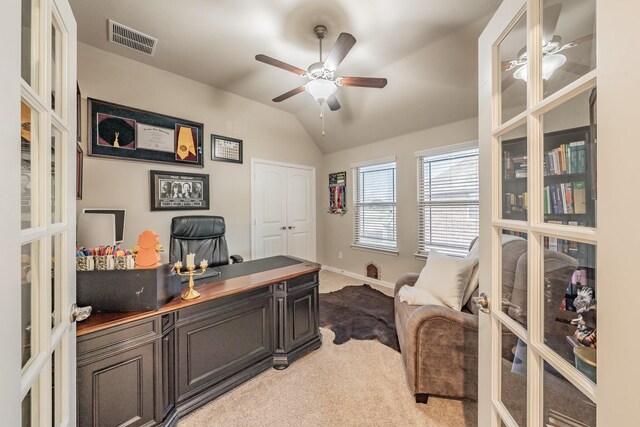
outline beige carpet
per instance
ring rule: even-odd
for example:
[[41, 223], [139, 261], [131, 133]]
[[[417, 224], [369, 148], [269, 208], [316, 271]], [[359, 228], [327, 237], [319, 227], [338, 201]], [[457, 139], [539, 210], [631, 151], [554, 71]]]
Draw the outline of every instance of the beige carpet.
[[[281, 371], [271, 369], [219, 398], [181, 420], [179, 427], [222, 426], [462, 426], [477, 426], [477, 405], [472, 402], [432, 398], [427, 405], [416, 404], [408, 389], [403, 369], [401, 355], [376, 341], [351, 341], [339, 346], [332, 343], [334, 335], [330, 330], [322, 329], [324, 343], [320, 349], [294, 362], [288, 369]], [[334, 290], [348, 284], [362, 284], [356, 279], [324, 271], [321, 275], [321, 291]]]

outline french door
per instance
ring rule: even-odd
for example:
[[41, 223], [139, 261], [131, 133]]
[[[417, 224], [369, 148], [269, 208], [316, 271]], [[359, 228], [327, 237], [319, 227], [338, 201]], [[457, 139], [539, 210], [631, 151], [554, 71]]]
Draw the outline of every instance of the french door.
[[2, 8], [0, 31], [3, 35], [5, 58], [1, 74], [3, 98], [0, 102], [3, 115], [0, 129], [3, 137], [5, 154], [0, 173], [6, 186], [1, 228], [3, 238], [3, 259], [6, 264], [4, 293], [2, 338], [4, 356], [7, 360], [2, 366], [4, 380], [0, 397], [3, 402], [2, 424], [14, 426], [54, 426], [75, 425], [75, 327], [70, 318], [72, 304], [75, 300], [75, 167], [76, 143], [76, 24], [67, 0], [23, 0], [8, 2]]
[[598, 381], [603, 371], [598, 369], [598, 336], [596, 299], [612, 289], [601, 284], [599, 269], [601, 263], [598, 195], [603, 190], [598, 184], [598, 159], [607, 149], [598, 150], [596, 0], [505, 0], [479, 39], [480, 85], [481, 230], [482, 261], [481, 285], [490, 309], [488, 315], [481, 313], [480, 352], [480, 420], [483, 425], [532, 426], [595, 426], [597, 421]]

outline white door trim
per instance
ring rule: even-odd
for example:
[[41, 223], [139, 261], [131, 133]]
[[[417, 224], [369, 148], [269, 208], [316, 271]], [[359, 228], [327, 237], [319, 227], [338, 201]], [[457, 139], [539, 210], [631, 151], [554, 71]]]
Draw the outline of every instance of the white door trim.
[[251, 182], [251, 259], [255, 259], [256, 235], [255, 225], [256, 225], [255, 203], [256, 191], [254, 184], [255, 176], [255, 164], [261, 164], [308, 170], [312, 172], [312, 209], [313, 221], [314, 223], [312, 237], [314, 244], [314, 255], [317, 255], [317, 226], [316, 203], [316, 167], [312, 166], [269, 160], [255, 158], [251, 158], [251, 174], [250, 178]]

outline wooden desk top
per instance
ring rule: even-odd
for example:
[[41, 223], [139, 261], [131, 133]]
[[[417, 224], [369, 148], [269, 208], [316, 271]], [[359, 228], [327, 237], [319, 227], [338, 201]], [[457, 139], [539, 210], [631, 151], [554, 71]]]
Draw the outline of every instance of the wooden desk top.
[[173, 311], [219, 298], [251, 290], [302, 275], [319, 271], [321, 265], [307, 260], [301, 263], [289, 266], [205, 284], [196, 284], [196, 290], [202, 295], [198, 298], [190, 301], [183, 300], [179, 295], [158, 310], [138, 312], [93, 313], [88, 319], [77, 324], [77, 337], [119, 325]]

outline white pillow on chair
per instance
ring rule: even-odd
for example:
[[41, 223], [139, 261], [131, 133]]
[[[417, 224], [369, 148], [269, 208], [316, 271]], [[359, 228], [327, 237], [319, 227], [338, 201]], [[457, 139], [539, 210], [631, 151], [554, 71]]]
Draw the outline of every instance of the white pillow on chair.
[[429, 304], [446, 306], [460, 312], [463, 302], [465, 291], [469, 284], [470, 277], [474, 267], [478, 264], [478, 258], [456, 258], [431, 250], [428, 256], [427, 262], [414, 286], [404, 286], [399, 293], [400, 300], [413, 305], [425, 305]]

